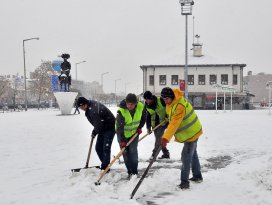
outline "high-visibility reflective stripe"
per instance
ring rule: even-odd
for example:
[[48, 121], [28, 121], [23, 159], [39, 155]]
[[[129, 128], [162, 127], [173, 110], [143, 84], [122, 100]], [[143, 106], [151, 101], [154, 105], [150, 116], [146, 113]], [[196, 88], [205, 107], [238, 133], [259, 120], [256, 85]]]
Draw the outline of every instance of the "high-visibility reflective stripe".
[[124, 131], [128, 131], [129, 132], [134, 131], [137, 127], [133, 128], [129, 128], [131, 129], [127, 128], [124, 128]]
[[192, 109], [190, 113], [183, 118], [183, 120], [185, 120], [191, 116], [194, 112], [194, 109]]
[[160, 117], [159, 118], [159, 123], [163, 121], [164, 119], [165, 121], [166, 109], [163, 105], [162, 105], [160, 97], [157, 97], [156, 105], [156, 109], [154, 110], [150, 108], [147, 107], [147, 110], [151, 116], [151, 126], [154, 127], [155, 127], [156, 120], [156, 116]]
[[124, 136], [127, 138], [131, 137], [132, 135], [136, 133], [136, 129], [137, 129], [141, 121], [142, 112], [144, 108], [144, 106], [141, 102], [137, 102], [136, 108], [133, 118], [131, 115], [128, 109], [123, 108], [119, 108], [118, 111], [120, 111], [122, 116], [124, 117], [124, 120], [125, 124], [123, 130], [124, 128]]
[[187, 129], [193, 125], [194, 124], [195, 124], [198, 119], [197, 115], [194, 120], [185, 126], [177, 130], [175, 134], [176, 134], [182, 131]]
[[173, 115], [176, 110], [178, 104], [182, 105], [182, 106], [185, 110], [185, 116], [184, 116], [182, 121], [179, 126], [174, 135], [177, 141], [180, 142], [184, 142], [189, 139], [195, 136], [202, 128], [201, 124], [192, 106], [186, 99], [182, 98], [171, 108], [169, 115], [170, 122], [171, 124], [171, 119]]
[[132, 122], [126, 125], [126, 126], [130, 126], [138, 123], [141, 121], [134, 121], [136, 122]]

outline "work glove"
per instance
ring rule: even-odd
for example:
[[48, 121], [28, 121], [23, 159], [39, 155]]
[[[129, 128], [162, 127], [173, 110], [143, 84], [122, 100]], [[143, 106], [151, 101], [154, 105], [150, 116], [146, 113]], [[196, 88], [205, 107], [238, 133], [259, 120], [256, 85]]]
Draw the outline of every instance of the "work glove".
[[166, 147], [168, 142], [167, 139], [163, 138], [161, 138], [160, 142], [162, 149], [165, 149]]
[[140, 128], [138, 128], [136, 132], [138, 133], [139, 136], [142, 132], [142, 129]]
[[149, 134], [153, 133], [152, 132], [151, 128], [147, 128], [147, 133]]
[[121, 144], [120, 144], [122, 148], [126, 147], [127, 142], [126, 141], [123, 137], [121, 140]]

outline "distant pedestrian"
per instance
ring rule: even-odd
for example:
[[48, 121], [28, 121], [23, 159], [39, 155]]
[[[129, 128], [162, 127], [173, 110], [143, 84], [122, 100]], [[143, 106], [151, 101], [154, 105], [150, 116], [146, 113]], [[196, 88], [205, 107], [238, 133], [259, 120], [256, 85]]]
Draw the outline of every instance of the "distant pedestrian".
[[[147, 116], [146, 125], [148, 132], [149, 133], [151, 133], [151, 127], [153, 128], [155, 127], [164, 121], [166, 117], [166, 105], [162, 97], [157, 97], [150, 92], [151, 91], [146, 91], [143, 96], [145, 100], [145, 104], [147, 112]], [[167, 123], [164, 124], [166, 125], [162, 125], [155, 130], [154, 132], [155, 138], [155, 142], [154, 147], [152, 151], [152, 155], [151, 158], [152, 160], [155, 154], [156, 150], [156, 148], [160, 145], [160, 141], [163, 134], [167, 126]], [[163, 154], [162, 155], [159, 159], [169, 159], [170, 155], [168, 150], [166, 147], [162, 149]]]
[[166, 104], [166, 110], [169, 120], [169, 124], [165, 132], [162, 137], [161, 142], [161, 147], [165, 148], [170, 141], [174, 134], [176, 142], [184, 143], [181, 155], [182, 164], [181, 171], [181, 182], [178, 188], [184, 189], [188, 189], [190, 186], [189, 179], [190, 169], [191, 167], [193, 176], [190, 180], [196, 182], [200, 182], [203, 180], [200, 168], [199, 158], [197, 152], [197, 143], [199, 136], [203, 133], [202, 128], [200, 121], [193, 108], [189, 101], [183, 97], [183, 92], [177, 89], [172, 90], [171, 88], [167, 87], [162, 89], [161, 96], [164, 100]]
[[111, 111], [104, 105], [99, 102], [92, 100], [87, 100], [87, 99], [83, 97], [79, 97], [77, 103], [77, 104], [79, 108], [85, 111], [85, 115], [90, 123], [93, 125], [94, 129], [93, 129], [91, 137], [95, 138], [97, 134], [98, 135], [96, 143], [96, 151], [101, 162], [101, 170], [105, 170], [109, 163], [110, 163], [111, 149], [112, 142], [115, 134], [115, 118]]
[[138, 135], [129, 145], [123, 153], [123, 156], [128, 173], [128, 179], [133, 175], [138, 175], [138, 144], [139, 136], [142, 132], [142, 127], [144, 126], [146, 119], [146, 112], [142, 103], [138, 101], [135, 94], [130, 93], [126, 96], [126, 100], [121, 101], [117, 112], [116, 123], [116, 130], [119, 144], [121, 148], [126, 147], [127, 142], [137, 133]]
[[77, 98], [75, 98], [74, 105], [75, 109], [74, 113], [75, 115], [77, 111], [79, 115], [80, 113], [80, 112], [78, 108], [77, 102]]

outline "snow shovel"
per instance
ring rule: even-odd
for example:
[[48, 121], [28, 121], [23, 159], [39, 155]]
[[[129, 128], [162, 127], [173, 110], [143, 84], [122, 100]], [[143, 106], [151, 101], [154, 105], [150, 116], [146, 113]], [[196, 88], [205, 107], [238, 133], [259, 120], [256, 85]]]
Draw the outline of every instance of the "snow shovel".
[[163, 120], [163, 121], [151, 130], [151, 133], [148, 133], [141, 137], [138, 141], [139, 142], [145, 138], [145, 137], [149, 135], [155, 130], [159, 127], [163, 125], [166, 121], [167, 120]]
[[129, 199], [132, 199], [140, 186], [147, 174], [152, 165], [156, 160], [156, 159], [159, 154], [161, 150], [161, 146], [160, 145], [157, 149], [155, 154], [153, 158], [150, 162], [148, 166], [142, 176], [137, 184], [131, 194], [131, 198]]
[[100, 182], [101, 180], [108, 171], [110, 168], [114, 163], [118, 158], [119, 160], [119, 158], [125, 150], [132, 142], [138, 135], [138, 133], [134, 134], [133, 136], [128, 142], [125, 147], [123, 147], [117, 155], [110, 163], [105, 170], [101, 173], [99, 178], [95, 183], [95, 185], [100, 185]]
[[99, 168], [99, 166], [93, 166], [89, 167], [89, 163], [91, 152], [92, 147], [94, 139], [94, 137], [92, 137], [89, 148], [87, 159], [85, 167], [81, 168], [79, 168], [71, 169], [72, 172], [80, 172], [81, 169], [95, 168]]

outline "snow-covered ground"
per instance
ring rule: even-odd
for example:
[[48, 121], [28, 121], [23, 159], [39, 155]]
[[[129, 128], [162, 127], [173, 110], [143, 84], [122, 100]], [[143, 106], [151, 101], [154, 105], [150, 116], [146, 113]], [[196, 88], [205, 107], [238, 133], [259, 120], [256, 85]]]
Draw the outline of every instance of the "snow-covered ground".
[[[191, 183], [191, 190], [182, 191], [176, 188], [180, 181], [180, 156], [183, 145], [172, 141], [168, 145], [172, 159], [177, 160], [171, 163], [155, 162], [152, 167], [151, 173], [143, 182], [133, 199], [130, 199], [130, 194], [140, 178], [135, 177], [128, 181], [124, 164], [117, 161], [112, 167], [111, 172], [102, 179], [100, 187], [95, 185], [100, 173], [98, 169], [83, 170], [78, 173], [71, 173], [70, 169], [85, 166], [92, 128], [82, 113], [78, 115], [60, 116], [60, 110], [31, 111], [23, 112], [0, 113], [0, 184], [0, 204], [33, 205], [42, 204], [46, 205], [105, 204], [117, 205], [124, 204], [166, 204], [207, 205], [237, 204], [242, 205], [267, 205], [272, 203], [272, 116], [268, 116], [268, 110], [235, 111], [224, 113], [220, 110], [216, 115], [214, 111], [196, 111], [203, 125], [204, 133], [198, 141], [198, 150], [203, 173], [204, 181], [199, 184]], [[143, 173], [148, 164], [145, 160], [150, 157], [155, 137], [152, 134], [139, 143], [139, 157], [142, 162], [139, 163], [139, 172]], [[93, 148], [89, 165], [99, 165], [99, 160]], [[115, 137], [112, 148], [112, 155], [116, 155], [120, 151]], [[112, 112], [116, 114], [116, 108], [111, 108]]]

